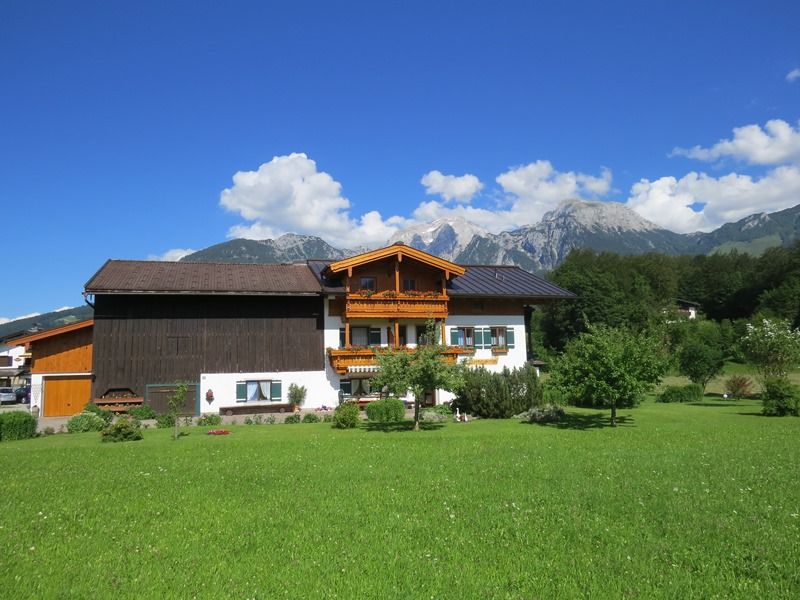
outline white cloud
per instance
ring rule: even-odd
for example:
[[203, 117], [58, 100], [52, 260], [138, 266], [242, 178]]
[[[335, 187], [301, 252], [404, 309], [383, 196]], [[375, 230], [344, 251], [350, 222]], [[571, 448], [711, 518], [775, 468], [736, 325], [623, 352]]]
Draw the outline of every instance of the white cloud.
[[148, 255], [146, 260], [153, 261], [169, 261], [171, 262], [178, 261], [185, 256], [196, 252], [196, 250], [190, 249], [174, 248], [176, 249], [171, 249], [160, 255]]
[[[651, 181], [644, 179], [633, 185], [627, 205], [644, 217], [666, 228], [677, 232], [708, 231], [728, 222], [735, 221], [757, 212], [773, 212], [796, 205], [800, 196], [800, 168], [793, 166], [782, 166], [771, 170], [759, 178], [733, 173], [716, 178], [703, 173], [691, 172], [679, 179], [670, 176]], [[696, 212], [690, 206], [696, 203], [706, 204], [701, 210]]]
[[426, 194], [431, 195], [439, 195], [446, 201], [454, 200], [458, 202], [468, 203], [484, 187], [476, 175], [466, 174], [461, 176], [445, 175], [437, 170], [432, 170], [426, 174], [421, 178], [420, 182], [426, 189]]
[[384, 220], [376, 211], [367, 212], [359, 218], [352, 218], [349, 213], [350, 201], [341, 194], [342, 185], [326, 172], [318, 171], [316, 163], [301, 152], [284, 156], [277, 156], [254, 171], [237, 172], [233, 178], [234, 185], [221, 193], [220, 205], [252, 222], [233, 226], [227, 234], [231, 237], [245, 237], [255, 239], [273, 238], [288, 232], [319, 236], [335, 246], [344, 247], [381, 244], [407, 221], [399, 216]]
[[786, 77], [786, 81], [791, 83], [795, 81], [796, 80], [800, 79], [800, 68], [796, 68], [787, 73]]
[[706, 161], [711, 161], [727, 157], [758, 165], [776, 165], [790, 163], [800, 163], [800, 127], [794, 128], [791, 124], [779, 119], [767, 121], [763, 129], [758, 125], [749, 125], [733, 129], [733, 139], [722, 139], [710, 148], [695, 146], [689, 149], [675, 148], [671, 154]]

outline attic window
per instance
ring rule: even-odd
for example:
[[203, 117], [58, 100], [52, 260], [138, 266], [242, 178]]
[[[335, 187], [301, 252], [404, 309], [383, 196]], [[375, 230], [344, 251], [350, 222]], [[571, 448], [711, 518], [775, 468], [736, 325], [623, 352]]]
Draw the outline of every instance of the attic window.
[[360, 289], [363, 290], [376, 291], [376, 277], [360, 277]]

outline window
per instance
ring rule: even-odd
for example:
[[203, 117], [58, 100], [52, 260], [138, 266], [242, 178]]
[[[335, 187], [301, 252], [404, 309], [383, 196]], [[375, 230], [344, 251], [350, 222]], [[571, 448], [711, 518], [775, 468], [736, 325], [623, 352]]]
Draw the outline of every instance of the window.
[[245, 381], [236, 381], [236, 402], [255, 402], [266, 401], [279, 402], [282, 398], [282, 386], [280, 381], [270, 380], [249, 380]]
[[353, 379], [349, 380], [340, 380], [340, 391], [343, 397], [358, 397], [370, 395], [372, 392], [371, 379]]
[[415, 279], [403, 279], [402, 287], [403, 291], [417, 291], [417, 283]]
[[453, 346], [458, 346], [467, 348], [471, 348], [475, 347], [475, 343], [474, 328], [470, 327], [459, 327], [451, 329], [450, 338], [450, 344]]
[[366, 290], [374, 292], [376, 291], [376, 277], [360, 277], [360, 290]]
[[491, 346], [494, 348], [506, 348], [506, 327], [490, 327], [491, 335]]
[[[381, 332], [380, 328], [366, 327], [350, 327], [350, 342], [352, 346], [377, 346], [381, 344]], [[343, 338], [343, 334], [344, 330], [340, 330], [340, 341], [342, 341], [342, 347], [344, 347]]]
[[429, 342], [427, 334], [426, 325], [422, 324], [415, 324], [416, 334], [416, 341], [417, 345], [426, 345], [431, 342]]
[[[475, 328], [474, 333], [475, 342], [474, 347], [478, 349], [510, 349], [514, 348], [514, 329], [510, 327], [501, 326], [503, 327], [491, 327]], [[451, 338], [453, 334], [451, 331]]]

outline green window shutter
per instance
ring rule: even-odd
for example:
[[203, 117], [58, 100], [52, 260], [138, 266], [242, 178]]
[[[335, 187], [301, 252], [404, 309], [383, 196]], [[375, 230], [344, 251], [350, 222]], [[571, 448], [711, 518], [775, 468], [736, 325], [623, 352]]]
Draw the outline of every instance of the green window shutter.
[[246, 401], [246, 382], [236, 382], [236, 401]]
[[475, 328], [474, 332], [475, 338], [475, 349], [484, 349], [484, 330], [480, 328]]
[[508, 327], [506, 331], [506, 342], [507, 348], [511, 349], [514, 348], [514, 331], [513, 327]]
[[457, 328], [453, 328], [450, 332], [450, 345], [453, 346], [458, 346], [460, 343], [460, 338], [459, 331]]
[[282, 386], [280, 381], [272, 381], [270, 389], [270, 400], [274, 401], [278, 401], [282, 399]]

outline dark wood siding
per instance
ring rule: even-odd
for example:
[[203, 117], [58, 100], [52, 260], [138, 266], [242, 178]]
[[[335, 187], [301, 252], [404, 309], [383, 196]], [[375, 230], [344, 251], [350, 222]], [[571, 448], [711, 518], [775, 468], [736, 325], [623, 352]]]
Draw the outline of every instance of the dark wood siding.
[[145, 385], [170, 383], [180, 380], [196, 382], [201, 373], [293, 371], [324, 370], [322, 297], [99, 295], [95, 300], [93, 369], [96, 377], [93, 393], [97, 396], [112, 388], [128, 388], [138, 395], [144, 395]]

